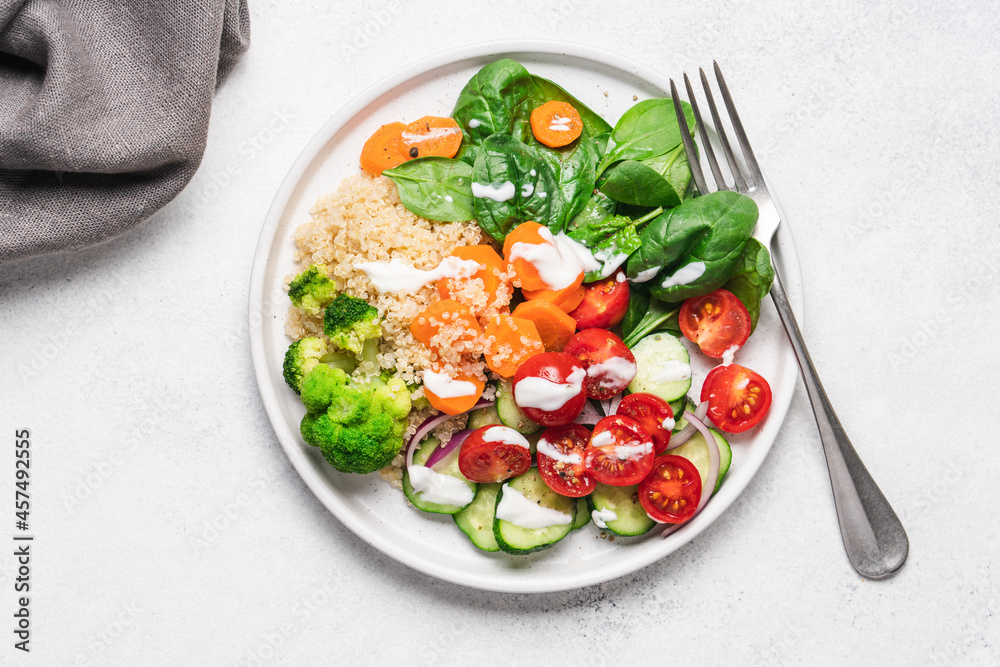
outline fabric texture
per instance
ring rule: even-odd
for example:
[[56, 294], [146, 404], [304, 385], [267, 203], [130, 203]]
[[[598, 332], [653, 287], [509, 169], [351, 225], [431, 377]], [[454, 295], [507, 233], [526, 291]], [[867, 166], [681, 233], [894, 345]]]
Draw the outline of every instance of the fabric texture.
[[0, 261], [82, 248], [124, 233], [160, 209], [184, 188], [198, 167], [204, 151], [213, 93], [249, 46], [249, 13], [244, 0], [0, 0]]

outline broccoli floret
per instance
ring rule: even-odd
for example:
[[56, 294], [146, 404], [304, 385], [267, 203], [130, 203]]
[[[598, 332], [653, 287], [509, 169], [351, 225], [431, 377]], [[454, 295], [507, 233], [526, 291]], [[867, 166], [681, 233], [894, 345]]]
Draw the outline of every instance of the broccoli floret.
[[336, 294], [336, 285], [328, 276], [328, 266], [321, 264], [314, 264], [295, 277], [289, 285], [288, 295], [294, 305], [310, 315], [317, 315], [328, 304], [333, 300]]
[[350, 353], [334, 350], [330, 350], [324, 340], [316, 337], [306, 337], [298, 341], [293, 342], [286, 351], [283, 366], [283, 375], [286, 382], [296, 393], [301, 393], [303, 383], [308, 374], [321, 363], [334, 368], [339, 368], [349, 373], [354, 371], [357, 365], [356, 359]]
[[363, 299], [341, 293], [327, 306], [324, 315], [324, 333], [334, 345], [360, 355], [367, 340], [378, 340], [382, 336], [381, 323], [377, 310]]
[[300, 431], [306, 443], [320, 448], [325, 459], [339, 471], [365, 474], [389, 465], [402, 448], [411, 406], [410, 393], [402, 379], [394, 378], [385, 382], [376, 377], [368, 383], [354, 381], [342, 370], [318, 364], [305, 379], [302, 388], [302, 399], [308, 410], [300, 425]]

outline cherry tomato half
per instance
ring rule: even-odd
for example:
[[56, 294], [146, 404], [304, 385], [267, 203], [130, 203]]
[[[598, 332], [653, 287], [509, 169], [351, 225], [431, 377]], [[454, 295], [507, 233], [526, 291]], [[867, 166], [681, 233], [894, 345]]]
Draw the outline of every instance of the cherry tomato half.
[[568, 314], [577, 321], [577, 329], [598, 328], [610, 328], [620, 323], [624, 317], [628, 308], [630, 293], [629, 284], [623, 271], [618, 270], [615, 274], [606, 278], [595, 282], [584, 284], [585, 293], [582, 302]]
[[584, 382], [586, 378], [586, 370], [580, 361], [573, 355], [563, 352], [550, 352], [533, 355], [520, 365], [515, 373], [513, 383], [513, 396], [516, 404], [529, 419], [544, 426], [559, 426], [571, 423], [581, 412], [586, 401]]
[[587, 469], [596, 480], [602, 483], [614, 486], [626, 486], [638, 483], [649, 473], [653, 466], [654, 452], [651, 436], [633, 419], [622, 415], [614, 415], [603, 418], [596, 424], [585, 454], [584, 461]]
[[468, 480], [479, 483], [497, 483], [524, 474], [531, 467], [531, 456], [529, 442], [514, 429], [499, 425], [488, 425], [473, 431], [462, 444], [458, 459], [459, 470]]
[[624, 397], [618, 406], [616, 414], [624, 415], [633, 418], [649, 433], [653, 440], [655, 454], [660, 455], [667, 449], [674, 424], [674, 415], [670, 404], [655, 394], [639, 392], [630, 394]]
[[768, 412], [772, 398], [772, 392], [766, 380], [754, 371], [735, 364], [717, 366], [706, 377], [701, 394], [701, 400], [708, 402], [708, 416], [714, 424], [724, 431], [735, 433], [746, 431], [759, 423]]
[[705, 355], [715, 358], [722, 358], [726, 351], [734, 347], [739, 348], [748, 340], [751, 328], [751, 319], [745, 306], [735, 295], [725, 289], [718, 289], [707, 295], [688, 299], [683, 303], [679, 312], [679, 326], [684, 336], [698, 345]]
[[657, 521], [667, 523], [682, 523], [691, 518], [697, 510], [702, 492], [701, 476], [696, 467], [686, 458], [673, 455], [666, 455], [656, 459], [656, 464], [650, 474], [639, 483], [638, 494], [640, 503], [650, 517]]
[[587, 370], [585, 385], [587, 397], [600, 400], [607, 399], [623, 391], [636, 375], [636, 364], [634, 355], [618, 336], [605, 329], [589, 328], [578, 332], [570, 338], [563, 351], [576, 357]]
[[579, 424], [568, 424], [563, 426], [551, 428], [543, 432], [537, 444], [537, 456], [538, 470], [545, 484], [557, 494], [570, 497], [583, 497], [592, 492], [596, 485], [596, 480], [588, 473], [584, 464], [584, 455], [592, 434], [587, 428]]

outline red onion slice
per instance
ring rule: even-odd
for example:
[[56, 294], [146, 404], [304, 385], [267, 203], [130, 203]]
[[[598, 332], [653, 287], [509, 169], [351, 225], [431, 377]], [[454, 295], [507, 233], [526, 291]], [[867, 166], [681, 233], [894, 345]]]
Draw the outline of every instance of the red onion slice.
[[439, 462], [447, 456], [464, 442], [473, 431], [467, 429], [456, 432], [449, 440], [448, 443], [443, 446], [438, 447], [430, 456], [424, 465], [427, 467], [433, 467]]
[[611, 412], [610, 411], [610, 404], [611, 402], [609, 398], [604, 400], [600, 400], [599, 403], [603, 412], [605, 416], [610, 416]]
[[[676, 434], [672, 434], [667, 449], [664, 451], [669, 451], [681, 445], [694, 435], [696, 428], [693, 423], [690, 422]], [[694, 414], [699, 420], [703, 420], [707, 414], [708, 406], [707, 401], [702, 401], [698, 406]]]
[[601, 416], [597, 408], [594, 404], [593, 401], [589, 399], [585, 401], [584, 406], [581, 412], [581, 415], [596, 415]]
[[702, 494], [698, 506], [691, 518], [681, 524], [673, 524], [662, 532], [660, 536], [665, 537], [690, 521], [703, 509], [712, 495], [717, 483], [720, 466], [720, 454], [717, 442], [708, 428], [701, 419], [691, 412], [685, 411], [684, 416], [698, 431], [706, 441], [709, 453], [710, 464], [707, 484], [703, 485]]
[[[460, 415], [437, 414], [427, 418], [417, 429], [408, 444], [406, 455], [406, 467], [413, 466], [413, 454], [418, 444], [432, 431], [439, 425]], [[492, 406], [496, 401], [480, 400], [469, 411]]]
[[577, 418], [573, 420], [573, 423], [585, 425], [595, 425], [602, 419], [601, 415], [594, 413], [581, 413]]
[[620, 393], [614, 396], [610, 399], [609, 410], [608, 416], [613, 415], [617, 413], [617, 410], [624, 396]]

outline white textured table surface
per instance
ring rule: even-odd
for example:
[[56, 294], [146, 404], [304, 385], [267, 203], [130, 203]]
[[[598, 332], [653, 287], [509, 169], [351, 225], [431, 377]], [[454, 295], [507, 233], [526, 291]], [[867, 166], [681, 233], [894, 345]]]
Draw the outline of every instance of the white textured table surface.
[[[469, 3], [252, 2], [253, 46], [216, 98], [207, 152], [197, 177], [177, 199], [135, 231], [100, 248], [0, 267], [0, 620], [0, 664], [73, 665], [464, 664], [483, 659], [591, 666], [652, 659], [675, 664], [999, 664], [1000, 585], [996, 470], [1000, 455], [992, 426], [999, 396], [992, 344], [998, 328], [998, 88], [1000, 15], [994, 2], [926, 9], [915, 3], [843, 3], [818, 10], [779, 0], [688, 3], [669, 12], [661, 3], [518, 2], [474, 12]], [[798, 245], [805, 289], [804, 329], [828, 392], [865, 463], [903, 520], [912, 546], [906, 567], [889, 581], [865, 581], [852, 570], [843, 552], [824, 463], [808, 401], [800, 385], [776, 445], [752, 484], [724, 516], [688, 546], [646, 569], [603, 585], [548, 595], [489, 594], [432, 579], [383, 556], [349, 532], [315, 499], [289, 464], [264, 414], [250, 363], [246, 308], [251, 262], [262, 220], [287, 169], [330, 114], [370, 84], [406, 64], [448, 48], [488, 39], [555, 38], [605, 48], [675, 76], [716, 59], [723, 63], [751, 138], [780, 195]], [[14, 432], [25, 427], [32, 435], [31, 654], [15, 651]]]

